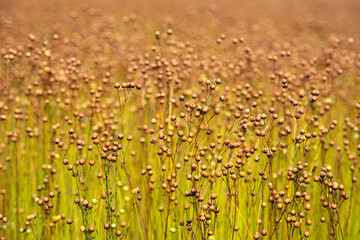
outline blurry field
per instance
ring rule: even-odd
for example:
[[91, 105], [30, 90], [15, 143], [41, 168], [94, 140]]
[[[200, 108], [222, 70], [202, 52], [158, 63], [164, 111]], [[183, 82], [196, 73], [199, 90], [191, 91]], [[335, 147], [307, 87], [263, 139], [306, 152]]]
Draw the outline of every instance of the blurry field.
[[180, 0], [176, 1], [25, 1], [0, 0], [0, 240], [37, 239], [172, 239], [219, 240], [232, 239], [360, 239], [360, 197], [359, 193], [360, 121], [360, 3], [354, 0], [304, 1], [201, 1]]

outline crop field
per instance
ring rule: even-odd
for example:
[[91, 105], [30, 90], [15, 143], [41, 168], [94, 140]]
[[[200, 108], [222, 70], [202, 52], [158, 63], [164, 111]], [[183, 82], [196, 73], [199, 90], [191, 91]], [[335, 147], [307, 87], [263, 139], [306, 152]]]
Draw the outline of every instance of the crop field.
[[305, 0], [301, 1], [269, 0], [248, 1], [238, 0], [117, 0], [60, 1], [50, 0], [0, 0], [0, 240], [89, 240], [93, 239], [166, 240], [324, 239], [360, 240], [360, 163], [360, 2], [355, 0]]

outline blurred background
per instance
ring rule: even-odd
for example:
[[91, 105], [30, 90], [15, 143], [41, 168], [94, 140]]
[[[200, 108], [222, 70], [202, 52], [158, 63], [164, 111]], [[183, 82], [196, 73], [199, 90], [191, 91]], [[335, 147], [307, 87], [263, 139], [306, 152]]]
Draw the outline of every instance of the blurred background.
[[[20, 32], [37, 31], [41, 32], [45, 29], [52, 31], [76, 31], [77, 27], [74, 20], [83, 17], [89, 22], [97, 16], [101, 15], [112, 18], [115, 22], [119, 20], [125, 21], [130, 17], [136, 17], [137, 23], [152, 31], [158, 28], [171, 26], [180, 30], [184, 33], [195, 30], [182, 28], [185, 24], [198, 23], [201, 28], [197, 29], [198, 35], [215, 33], [227, 23], [233, 27], [227, 27], [225, 31], [242, 31], [246, 34], [266, 28], [271, 28], [275, 26], [286, 38], [286, 32], [296, 32], [301, 39], [302, 31], [310, 26], [316, 29], [319, 35], [325, 34], [321, 31], [331, 31], [335, 33], [352, 35], [355, 39], [359, 35], [360, 15], [360, 0], [308, 0], [302, 1], [268, 0], [249, 1], [237, 0], [198, 1], [184, 0], [171, 1], [167, 0], [122, 0], [118, 1], [108, 0], [70, 1], [66, 0], [60, 1], [51, 0], [47, 1], [33, 0], [0, 0], [0, 28], [14, 28], [13, 31]], [[6, 31], [1, 31], [1, 39], [6, 40], [8, 36], [4, 35]], [[33, 22], [31, 29], [27, 29], [30, 25], [24, 22]], [[87, 12], [86, 16], [81, 14]]]

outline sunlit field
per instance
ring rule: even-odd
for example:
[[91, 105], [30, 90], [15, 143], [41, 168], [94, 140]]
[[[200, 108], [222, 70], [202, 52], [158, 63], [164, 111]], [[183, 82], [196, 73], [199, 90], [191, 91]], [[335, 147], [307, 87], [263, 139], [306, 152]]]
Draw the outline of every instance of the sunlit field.
[[112, 1], [22, 1], [0, 0], [0, 240], [57, 240], [124, 239], [167, 240], [320, 239], [360, 240], [360, 191], [358, 181], [360, 169], [360, 2], [354, 0], [306, 1], [265, 0], [255, 1], [126, 0]]

